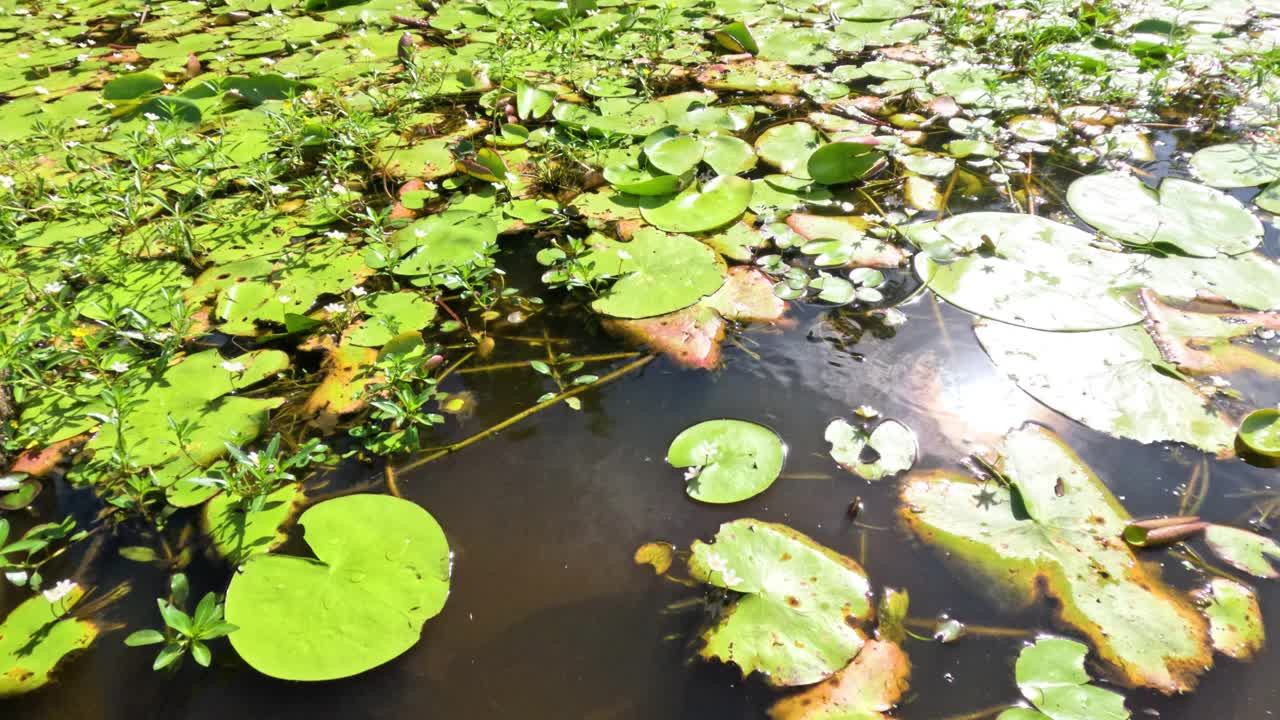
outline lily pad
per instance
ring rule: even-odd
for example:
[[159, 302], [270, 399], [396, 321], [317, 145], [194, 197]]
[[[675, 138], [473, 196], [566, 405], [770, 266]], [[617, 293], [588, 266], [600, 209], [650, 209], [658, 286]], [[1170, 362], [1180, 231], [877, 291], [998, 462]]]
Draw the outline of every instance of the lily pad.
[[1239, 431], [1239, 439], [1253, 452], [1270, 457], [1280, 457], [1280, 410], [1273, 408], [1264, 408], [1251, 413], [1242, 421]]
[[1157, 195], [1131, 174], [1108, 172], [1076, 179], [1067, 190], [1067, 203], [1080, 218], [1108, 236], [1130, 245], [1174, 249], [1193, 256], [1213, 257], [1219, 254], [1234, 255], [1251, 250], [1261, 242], [1263, 234], [1261, 222], [1237, 200], [1219, 191], [1199, 184], [1173, 178], [1163, 179]]
[[1262, 143], [1230, 143], [1210, 146], [1197, 151], [1190, 160], [1191, 167], [1208, 185], [1220, 188], [1250, 187], [1280, 179], [1280, 146]]
[[1205, 620], [1178, 594], [1164, 585], [1152, 567], [1140, 563], [1120, 535], [1130, 518], [1118, 501], [1084, 463], [1051, 432], [1030, 424], [1007, 435], [996, 470], [1009, 483], [982, 482], [948, 470], [915, 471], [903, 482], [901, 515], [907, 526], [926, 543], [937, 547], [947, 559], [973, 571], [994, 598], [1023, 607], [1044, 596], [1056, 600], [1058, 619], [1090, 640], [1100, 658], [1128, 683], [1156, 688], [1167, 693], [1187, 691], [1212, 663]]
[[1183, 442], [1216, 454], [1230, 449], [1236, 436], [1233, 422], [1210, 406], [1208, 395], [1170, 369], [1155, 344], [1141, 326], [1070, 334], [1037, 331], [1005, 324], [979, 321], [974, 328], [978, 339], [998, 369], [1010, 376], [1024, 391], [1050, 407], [1098, 431], [1147, 443], [1169, 441]]
[[807, 160], [807, 174], [816, 182], [823, 184], [838, 184], [849, 183], [862, 177], [880, 160], [881, 156], [871, 145], [851, 142], [835, 142], [823, 146], [814, 151]]
[[394, 659], [418, 642], [423, 622], [441, 612], [448, 594], [451, 565], [449, 547], [440, 525], [421, 507], [393, 496], [355, 495], [326, 501], [307, 510], [299, 519], [316, 559], [269, 554], [253, 556], [233, 578], [226, 596], [226, 620], [240, 628], [230, 635], [231, 644], [251, 667], [273, 678], [302, 681], [322, 681], [357, 675]]
[[841, 419], [835, 419], [827, 427], [823, 438], [832, 445], [830, 452], [834, 460], [843, 467], [867, 480], [877, 480], [908, 470], [914, 464], [917, 453], [917, 443], [915, 435], [909, 427], [895, 420], [886, 420], [880, 423], [869, 433]]
[[1218, 577], [1213, 579], [1197, 596], [1210, 623], [1210, 636], [1215, 650], [1237, 660], [1249, 660], [1265, 645], [1265, 631], [1257, 598], [1251, 588], [1228, 578]]
[[906, 654], [896, 643], [870, 639], [849, 665], [818, 685], [775, 703], [768, 715], [773, 720], [883, 720], [908, 690], [911, 665]]
[[672, 441], [667, 454], [667, 462], [676, 468], [686, 468], [687, 492], [694, 499], [711, 503], [731, 503], [751, 498], [768, 488], [781, 472], [785, 451], [782, 441], [773, 431], [756, 423], [723, 419], [702, 422], [685, 429]]
[[1240, 570], [1260, 578], [1271, 579], [1280, 578], [1280, 574], [1268, 559], [1280, 561], [1280, 544], [1268, 537], [1242, 529], [1219, 525], [1211, 525], [1204, 533], [1205, 542], [1223, 561]]
[[723, 285], [725, 269], [723, 262], [711, 248], [686, 235], [672, 235], [650, 228], [643, 228], [635, 234], [630, 242], [619, 242], [597, 234], [588, 240], [594, 249], [584, 257], [596, 277], [618, 277], [617, 281], [601, 296], [592, 303], [592, 308], [603, 314], [624, 318], [643, 318], [666, 314], [694, 304], [702, 298], [713, 293]]
[[846, 666], [864, 646], [865, 636], [855, 625], [872, 614], [867, 576], [856, 562], [783, 525], [742, 518], [722, 525], [713, 543], [693, 542], [688, 571], [694, 579], [738, 593], [735, 600], [703, 635], [702, 657], [738, 665], [744, 676], [758, 671], [771, 686], [782, 687], [813, 684], [825, 679]]
[[805, 122], [794, 122], [771, 127], [763, 132], [756, 140], [755, 149], [759, 158], [784, 174], [804, 179], [810, 179], [808, 165], [810, 157], [823, 143], [817, 129]]
[[240, 564], [252, 556], [272, 551], [288, 538], [281, 528], [292, 518], [304, 498], [300, 484], [287, 484], [266, 496], [263, 508], [256, 510], [250, 509], [235, 496], [225, 491], [212, 498], [203, 508], [202, 523], [216, 553], [233, 564]]
[[84, 590], [77, 586], [64, 596], [52, 602], [41, 593], [29, 598], [11, 611], [0, 626], [0, 698], [11, 697], [27, 693], [47, 685], [58, 665], [71, 654], [89, 647], [100, 633], [96, 624], [71, 616], [70, 611], [84, 595]]
[[[1122, 695], [1090, 684], [1090, 678], [1083, 665], [1088, 649], [1085, 644], [1061, 638], [1043, 637], [1021, 651], [1015, 666], [1015, 678], [1020, 691], [1045, 717], [1055, 720], [1124, 720], [1130, 717]], [[1007, 713], [1002, 713], [1001, 718], [1006, 718]]]
[[728, 224], [738, 219], [750, 204], [753, 189], [751, 181], [735, 176], [718, 176], [699, 188], [692, 186], [677, 195], [654, 199], [641, 206], [641, 214], [646, 221], [658, 228], [669, 232], [694, 233], [710, 231]]

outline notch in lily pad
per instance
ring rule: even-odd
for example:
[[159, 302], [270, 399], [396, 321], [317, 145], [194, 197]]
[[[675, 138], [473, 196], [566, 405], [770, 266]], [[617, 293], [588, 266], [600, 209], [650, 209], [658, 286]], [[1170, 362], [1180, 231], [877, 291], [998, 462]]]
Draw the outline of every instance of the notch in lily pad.
[[1130, 717], [1122, 695], [1090, 684], [1091, 679], [1083, 666], [1088, 649], [1084, 644], [1063, 638], [1041, 637], [1034, 644], [1023, 649], [1015, 665], [1015, 679], [1021, 693], [1036, 709], [1014, 708], [1001, 713], [997, 720], [1124, 720]]
[[667, 454], [667, 462], [678, 468], [686, 468], [687, 493], [691, 498], [708, 503], [731, 503], [747, 499], [764, 491], [776, 480], [781, 471], [785, 456], [785, 447], [781, 439], [770, 429], [758, 424], [740, 420], [720, 419], [702, 422], [685, 429], [672, 441]]

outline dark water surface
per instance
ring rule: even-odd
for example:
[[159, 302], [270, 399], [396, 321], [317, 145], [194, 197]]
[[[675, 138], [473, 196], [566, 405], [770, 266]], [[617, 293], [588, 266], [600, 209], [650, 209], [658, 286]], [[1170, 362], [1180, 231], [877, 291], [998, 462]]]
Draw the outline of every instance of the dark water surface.
[[[401, 490], [441, 521], [456, 555], [452, 592], [442, 614], [427, 623], [421, 643], [394, 662], [354, 679], [320, 684], [291, 684], [262, 677], [240, 662], [224, 641], [215, 646], [215, 668], [206, 672], [188, 664], [176, 677], [151, 673], [152, 652], [124, 647], [122, 631], [105, 636], [90, 653], [65, 666], [58, 685], [0, 708], [0, 718], [237, 720], [304, 719], [738, 720], [763, 718], [776, 693], [726, 667], [688, 661], [701, 609], [669, 610], [667, 605], [699, 595], [633, 564], [631, 554], [643, 542], [663, 539], [685, 549], [696, 538], [710, 539], [720, 523], [745, 516], [784, 523], [863, 563], [874, 586], [909, 589], [912, 617], [931, 618], [944, 611], [967, 623], [1053, 632], [1052, 609], [1045, 602], [1028, 611], [1003, 610], [896, 523], [896, 481], [866, 482], [836, 467], [821, 436], [828, 422], [865, 403], [913, 428], [922, 448], [916, 468], [955, 467], [974, 448], [995, 446], [1001, 434], [1025, 421], [1041, 422], [1062, 435], [1136, 516], [1177, 511], [1181, 488], [1202, 456], [1191, 450], [1112, 439], [1049, 411], [994, 370], [973, 336], [970, 317], [925, 293], [901, 308], [909, 318], [890, 338], [848, 310], [801, 309], [787, 328], [751, 328], [740, 336], [742, 347], [726, 345], [726, 366], [716, 373], [683, 370], [660, 358], [632, 375], [584, 394], [581, 413], [559, 404], [489, 439], [400, 476]], [[727, 506], [700, 505], [685, 495], [681, 473], [664, 464], [665, 449], [678, 431], [695, 422], [719, 417], [749, 419], [772, 426], [790, 447], [783, 478], [755, 499]], [[913, 691], [895, 717], [928, 720], [960, 715], [1018, 699], [1012, 668], [1023, 639], [974, 635], [947, 646], [908, 639]], [[1272, 644], [1248, 665], [1219, 657], [1195, 694], [1174, 698], [1127, 691], [1135, 718], [1263, 718], [1280, 708], [1279, 658]], [[467, 436], [527, 407], [553, 385], [525, 369], [453, 376], [446, 389], [472, 391], [479, 402], [474, 417], [449, 423], [440, 443]], [[1211, 462], [1211, 483], [1201, 514], [1209, 520], [1242, 523], [1250, 517], [1252, 499], [1238, 493], [1270, 487], [1276, 472], [1232, 460]], [[132, 594], [106, 614], [137, 629], [159, 622], [153, 599], [167, 582], [163, 572], [117, 558], [101, 562], [100, 586], [133, 579]], [[546, 329], [572, 352], [617, 352], [617, 341], [585, 334], [582, 320], [571, 314], [549, 319]], [[1198, 582], [1172, 555], [1155, 552], [1143, 556], [1164, 564], [1166, 580], [1185, 589]], [[1280, 591], [1258, 584], [1265, 619], [1280, 619]], [[1280, 389], [1243, 378], [1259, 406], [1280, 401]], [[532, 357], [533, 348], [502, 344], [493, 361]], [[195, 584], [219, 587], [220, 571], [209, 569]], [[866, 506], [854, 524], [846, 510], [856, 496]], [[1276, 229], [1269, 227], [1265, 250], [1277, 255]], [[284, 552], [306, 552], [296, 533]], [[1167, 171], [1168, 148], [1152, 171]]]

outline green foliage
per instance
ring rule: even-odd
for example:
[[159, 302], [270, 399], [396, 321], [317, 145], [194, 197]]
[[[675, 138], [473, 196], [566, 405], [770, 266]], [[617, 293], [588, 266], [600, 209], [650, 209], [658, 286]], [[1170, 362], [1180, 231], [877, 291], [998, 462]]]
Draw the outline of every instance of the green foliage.
[[164, 624], [160, 630], [151, 629], [137, 630], [123, 641], [130, 647], [164, 645], [153, 662], [153, 671], [176, 670], [188, 653], [197, 664], [208, 668], [213, 656], [207, 642], [226, 636], [237, 630], [237, 626], [223, 621], [224, 607], [216, 593], [206, 593], [190, 615], [184, 610], [189, 592], [189, 586], [185, 575], [178, 573], [171, 578], [169, 598], [158, 598], [157, 603]]

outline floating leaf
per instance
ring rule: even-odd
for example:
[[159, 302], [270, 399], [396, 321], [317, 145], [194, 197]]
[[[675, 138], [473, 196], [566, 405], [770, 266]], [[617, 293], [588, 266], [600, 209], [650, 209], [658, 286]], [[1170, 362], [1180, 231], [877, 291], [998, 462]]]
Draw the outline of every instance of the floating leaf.
[[977, 338], [998, 369], [1010, 376], [1024, 391], [1050, 407], [1098, 431], [1147, 443], [1167, 441], [1183, 442], [1216, 454], [1231, 448], [1235, 438], [1234, 423], [1210, 406], [1209, 397], [1194, 385], [1170, 372], [1158, 349], [1141, 326], [1069, 334], [1038, 331], [1004, 324], [980, 321], [974, 326]]
[[769, 710], [771, 720], [882, 720], [908, 690], [910, 663], [905, 653], [896, 643], [879, 640], [872, 640], [867, 642], [851, 663], [831, 677], [814, 687], [779, 701]]
[[803, 122], [794, 122], [771, 127], [763, 132], [756, 140], [755, 149], [760, 159], [787, 175], [809, 180], [808, 165], [810, 157], [823, 143], [816, 129], [810, 124]]
[[666, 314], [693, 304], [719, 289], [724, 283], [724, 265], [715, 252], [705, 245], [685, 235], [670, 235], [651, 228], [644, 228], [635, 234], [630, 242], [623, 243], [597, 235], [589, 239], [593, 249], [584, 259], [597, 277], [615, 277], [620, 278], [591, 305], [597, 312], [621, 318], [643, 318]]
[[690, 176], [655, 174], [650, 168], [642, 168], [631, 165], [612, 165], [603, 170], [603, 177], [619, 191], [639, 196], [666, 196], [678, 192], [688, 183]]
[[681, 175], [693, 169], [703, 160], [704, 144], [699, 138], [681, 134], [670, 128], [653, 133], [644, 143], [645, 157], [653, 167], [669, 175]]
[[[1266, 310], [1280, 307], [1280, 265], [1256, 254], [1211, 258], [1162, 257], [1113, 251], [1098, 247], [1090, 233], [1037, 216], [1022, 214], [975, 212], [953, 217], [932, 226], [940, 236], [927, 253], [916, 254], [916, 272], [943, 298], [969, 312], [1011, 324], [1045, 330], [1089, 330], [1119, 327], [1139, 322], [1143, 316], [1130, 296], [1144, 286], [1169, 299], [1191, 300], [1207, 296], [1220, 297], [1242, 308]], [[929, 257], [940, 253], [959, 258], [944, 265]]]
[[[1130, 717], [1122, 695], [1088, 684], [1091, 680], [1083, 665], [1088, 647], [1078, 642], [1059, 638], [1043, 637], [1021, 651], [1015, 666], [1015, 678], [1021, 692], [1044, 716], [1054, 720], [1124, 720]], [[1005, 712], [999, 717], [1009, 719]]]
[[287, 484], [268, 494], [262, 509], [252, 510], [241, 499], [226, 491], [212, 498], [204, 507], [202, 513], [202, 524], [215, 552], [233, 564], [238, 565], [254, 555], [270, 552], [286, 540], [287, 536], [281, 529], [294, 515], [305, 498], [299, 484]]
[[835, 419], [827, 427], [823, 438], [832, 445], [831, 452], [832, 458], [843, 467], [867, 480], [877, 480], [908, 470], [915, 462], [917, 451], [916, 437], [909, 427], [895, 420], [883, 420], [870, 433], [851, 425], [843, 419]]
[[682, 431], [672, 442], [667, 453], [667, 462], [676, 468], [690, 468], [686, 474], [688, 494], [695, 499], [711, 503], [731, 503], [751, 498], [768, 488], [781, 472], [784, 456], [784, 447], [780, 438], [771, 430], [755, 423], [736, 420], [711, 420], [696, 424]]
[[1268, 559], [1280, 560], [1280, 545], [1270, 538], [1245, 530], [1219, 525], [1211, 525], [1205, 532], [1205, 539], [1211, 550], [1231, 566], [1260, 578], [1271, 579], [1280, 578], [1280, 574]]
[[395, 497], [379, 495], [357, 495], [325, 501], [304, 512], [299, 521], [316, 559], [266, 554], [252, 557], [232, 580], [226, 596], [226, 619], [240, 628], [229, 636], [234, 649], [257, 671], [279, 679], [306, 681], [330, 680], [359, 674], [390, 661], [418, 642], [423, 622], [441, 612], [449, 589], [450, 553], [444, 533], [431, 515], [417, 505]]
[[823, 184], [839, 184], [848, 183], [861, 178], [880, 160], [881, 156], [871, 145], [852, 142], [835, 142], [824, 145], [813, 152], [807, 160], [807, 174], [816, 182]]
[[1253, 452], [1270, 457], [1280, 457], [1280, 410], [1273, 408], [1264, 408], [1251, 413], [1242, 421], [1239, 431], [1239, 439]]
[[1280, 179], [1280, 146], [1262, 143], [1233, 143], [1209, 146], [1194, 153], [1190, 161], [1192, 169], [1211, 187], [1225, 188], [1250, 187]]
[[759, 48], [748, 27], [740, 21], [735, 21], [715, 31], [714, 37], [721, 46], [732, 53], [744, 53], [755, 54], [759, 52]]
[[746, 211], [752, 196], [752, 182], [736, 176], [719, 176], [706, 183], [699, 189], [693, 186], [676, 195], [663, 198], [655, 198], [641, 206], [641, 214], [646, 221], [658, 228], [669, 232], [692, 233], [705, 232], [727, 225], [736, 220]]
[[740, 594], [705, 633], [701, 657], [736, 664], [745, 676], [758, 671], [772, 686], [783, 687], [811, 684], [825, 679], [846, 666], [864, 645], [865, 637], [853, 624], [870, 617], [869, 583], [858, 563], [825, 547], [786, 526], [742, 518], [722, 525], [712, 544], [694, 541], [688, 567], [693, 578]]
[[1261, 242], [1263, 231], [1260, 221], [1237, 200], [1218, 190], [1176, 178], [1165, 178], [1160, 184], [1158, 193], [1151, 191], [1137, 178], [1127, 173], [1107, 172], [1078, 178], [1068, 188], [1067, 201], [1073, 211], [1083, 220], [1108, 236], [1131, 245], [1174, 249], [1198, 257], [1213, 257], [1219, 254], [1233, 255], [1249, 251]]
[[99, 633], [99, 628], [93, 623], [70, 616], [70, 611], [84, 595], [84, 590], [77, 586], [59, 600], [51, 602], [41, 593], [29, 598], [11, 611], [0, 626], [0, 698], [11, 697], [27, 693], [47, 685], [51, 680], [51, 674], [66, 657], [91, 645]]
[[948, 559], [972, 569], [996, 599], [1027, 606], [1043, 595], [1058, 602], [1058, 619], [1086, 636], [1100, 656], [1124, 681], [1173, 693], [1191, 689], [1197, 675], [1212, 665], [1205, 620], [1176, 593], [1166, 587], [1152, 568], [1139, 562], [1121, 536], [1129, 515], [1098, 478], [1054, 434], [1030, 424], [1007, 435], [997, 470], [1011, 485], [979, 482], [951, 471], [912, 472], [903, 484], [901, 514], [908, 527], [926, 543], [937, 546]]
[[1245, 585], [1227, 578], [1215, 577], [1198, 593], [1197, 597], [1210, 624], [1210, 636], [1215, 650], [1237, 660], [1248, 660], [1265, 645], [1265, 631], [1257, 598], [1253, 591]]

